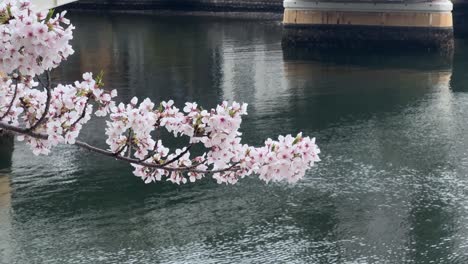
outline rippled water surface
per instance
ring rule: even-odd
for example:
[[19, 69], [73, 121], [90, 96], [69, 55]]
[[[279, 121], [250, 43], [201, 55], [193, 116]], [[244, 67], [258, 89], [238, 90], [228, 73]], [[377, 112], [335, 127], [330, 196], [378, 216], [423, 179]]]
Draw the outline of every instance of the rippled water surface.
[[[105, 70], [107, 87], [119, 89], [120, 100], [127, 101], [135, 95], [160, 100], [173, 98], [179, 106], [186, 101], [196, 101], [209, 108], [224, 99], [249, 102], [250, 111], [243, 127], [246, 143], [259, 144], [267, 137], [300, 131], [316, 137], [322, 151], [322, 161], [297, 184], [265, 184], [254, 178], [242, 180], [237, 186], [218, 185], [212, 180], [181, 186], [166, 184], [146, 185], [131, 174], [131, 168], [125, 164], [72, 147], [62, 146], [49, 157], [34, 157], [27, 147], [17, 141], [11, 159], [2, 152], [0, 178], [0, 263], [468, 263], [468, 41], [458, 38], [454, 59], [434, 55], [362, 54], [286, 51], [281, 48], [281, 26], [279, 22], [213, 18], [92, 14], [74, 13], [71, 18], [77, 27], [74, 44], [77, 53], [53, 74], [54, 78], [71, 81], [79, 79], [82, 72]], [[95, 119], [81, 137], [103, 147], [103, 120]]]

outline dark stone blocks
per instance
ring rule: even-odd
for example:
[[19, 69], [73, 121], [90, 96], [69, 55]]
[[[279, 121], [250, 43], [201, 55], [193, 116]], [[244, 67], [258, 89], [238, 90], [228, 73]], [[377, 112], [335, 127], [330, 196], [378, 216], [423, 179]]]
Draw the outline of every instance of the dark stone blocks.
[[285, 24], [283, 34], [283, 46], [304, 46], [329, 49], [342, 48], [373, 50], [389, 50], [393, 49], [404, 50], [416, 50], [439, 51], [449, 52], [453, 50], [454, 44], [453, 28], [406, 27], [372, 26], [342, 25], [291, 25]]

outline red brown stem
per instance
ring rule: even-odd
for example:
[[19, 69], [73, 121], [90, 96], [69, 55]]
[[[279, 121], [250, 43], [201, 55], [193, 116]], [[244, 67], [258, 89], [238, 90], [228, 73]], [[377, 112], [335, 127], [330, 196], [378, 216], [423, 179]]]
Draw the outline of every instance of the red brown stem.
[[0, 117], [0, 121], [4, 119], [9, 113], [10, 112], [15, 100], [16, 100], [17, 94], [18, 81], [17, 79], [14, 91], [13, 97], [8, 107], [6, 112], [1, 116], [3, 117]]

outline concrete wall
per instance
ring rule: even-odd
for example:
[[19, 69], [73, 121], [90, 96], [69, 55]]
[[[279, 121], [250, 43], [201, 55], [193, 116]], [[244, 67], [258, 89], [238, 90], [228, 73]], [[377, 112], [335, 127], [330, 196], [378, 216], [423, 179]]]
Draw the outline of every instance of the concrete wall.
[[272, 11], [283, 12], [283, 0], [79, 0], [78, 3], [74, 3], [67, 6], [68, 9], [72, 8], [91, 9], [126, 9], [131, 10], [154, 9], [162, 9], [185, 10], [196, 11], [194, 10], [207, 11]]

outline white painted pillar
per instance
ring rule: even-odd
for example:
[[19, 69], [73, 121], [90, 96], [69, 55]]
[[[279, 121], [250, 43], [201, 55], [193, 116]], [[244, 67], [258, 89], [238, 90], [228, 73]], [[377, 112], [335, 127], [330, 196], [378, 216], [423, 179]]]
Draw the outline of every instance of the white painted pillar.
[[378, 44], [384, 44], [391, 47], [395, 44], [402, 47], [419, 46], [423, 48], [436, 49], [453, 46], [453, 20], [452, 15], [453, 3], [447, 0], [310, 0], [284, 0], [284, 23], [286, 38], [284, 43], [297, 44], [339, 45], [348, 43], [352, 46], [362, 46]]
[[34, 5], [40, 10], [44, 10], [53, 8], [67, 4], [72, 2], [76, 2], [78, 0], [32, 0], [33, 5]]

